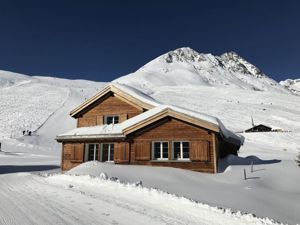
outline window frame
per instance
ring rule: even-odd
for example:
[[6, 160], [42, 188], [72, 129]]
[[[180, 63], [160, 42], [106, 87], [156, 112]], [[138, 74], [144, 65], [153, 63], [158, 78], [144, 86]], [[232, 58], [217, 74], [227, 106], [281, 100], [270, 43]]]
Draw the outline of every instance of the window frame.
[[[169, 141], [157, 140], [153, 141], [151, 143], [151, 154], [152, 152], [151, 160], [156, 161], [164, 161], [169, 160]], [[154, 157], [155, 155], [155, 151], [154, 147], [155, 143], [160, 143], [160, 158], [156, 158]], [[168, 153], [168, 154], [167, 158], [162, 158], [163, 156], [163, 143], [167, 143]]]
[[[113, 145], [113, 149], [114, 153], [112, 154], [115, 154], [115, 143], [101, 143], [100, 150], [100, 162], [109, 162], [109, 163], [114, 162], [114, 158], [113, 156], [113, 160], [110, 160], [111, 152], [111, 145]], [[103, 159], [103, 149], [104, 151], [103, 146], [104, 145], [106, 144], [108, 145], [108, 149], [107, 158], [109, 160], [103, 161], [102, 161]]]
[[[120, 116], [118, 115], [105, 115], [104, 118], [104, 124], [110, 125], [107, 123], [107, 121], [108, 117], [112, 117], [112, 123], [109, 124], [118, 124], [119, 122], [120, 124]], [[118, 118], [118, 122], [116, 123], [115, 122], [115, 118], [117, 117]]]
[[[100, 155], [99, 147], [102, 147], [98, 145], [100, 144], [98, 143], [86, 143], [85, 146], [85, 151], [84, 162], [93, 161], [98, 161], [99, 159], [99, 153]], [[94, 157], [93, 157], [94, 159], [93, 160], [89, 160], [89, 152], [90, 148], [89, 150], [90, 145], [94, 145], [93, 153]], [[98, 157], [96, 157], [97, 155], [96, 151], [97, 152], [98, 150]]]
[[[192, 142], [185, 140], [175, 140], [177, 141], [172, 141], [172, 160], [185, 161], [190, 161], [190, 155], [191, 145], [190, 143]], [[178, 158], [175, 158], [174, 155], [174, 144], [175, 142], [179, 142], [180, 144], [180, 156], [182, 157]], [[184, 142], [188, 143], [188, 145], [189, 157], [187, 158], [183, 158], [183, 144]]]

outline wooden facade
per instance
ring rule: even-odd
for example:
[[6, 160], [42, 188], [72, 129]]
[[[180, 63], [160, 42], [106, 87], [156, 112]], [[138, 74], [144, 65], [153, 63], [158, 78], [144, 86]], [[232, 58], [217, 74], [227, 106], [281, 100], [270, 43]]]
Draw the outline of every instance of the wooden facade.
[[[62, 170], [68, 170], [86, 161], [87, 161], [87, 151], [94, 151], [87, 147], [97, 145], [97, 160], [102, 159], [101, 153], [107, 157], [107, 153], [104, 147], [108, 144], [113, 145], [113, 149], [109, 150], [113, 157], [113, 162], [117, 164], [127, 164], [157, 166], [164, 166], [180, 168], [203, 172], [216, 173], [218, 157], [228, 154], [235, 154], [237, 146], [229, 143], [225, 143], [219, 132], [218, 128], [209, 124], [205, 121], [197, 121], [186, 116], [179, 116], [174, 112], [168, 112], [155, 115], [155, 117], [136, 125], [132, 128], [125, 131], [125, 138], [113, 137], [105, 139], [66, 139], [62, 140], [62, 157], [61, 166]], [[95, 98], [83, 107], [73, 110], [72, 116], [77, 119], [77, 127], [87, 127], [105, 124], [104, 118], [108, 115], [117, 115], [120, 123], [142, 113], [148, 109], [131, 100], [129, 101], [119, 94], [116, 94], [110, 91], [107, 91], [97, 99]], [[154, 157], [154, 143], [164, 143], [164, 158], [158, 159]], [[182, 158], [175, 157], [175, 143], [180, 144], [181, 154], [184, 143], [186, 146], [188, 157]]]
[[[195, 170], [195, 171], [214, 172], [215, 164], [214, 158], [216, 158], [213, 140], [213, 133], [204, 129], [173, 118], [168, 117], [137, 131], [128, 137], [131, 144], [130, 147], [130, 163], [133, 164], [143, 165], [166, 166]], [[189, 143], [189, 159], [175, 160], [173, 159], [172, 144], [177, 141], [184, 141]], [[152, 143], [156, 141], [168, 142], [168, 160], [153, 160], [152, 154]]]
[[137, 108], [130, 104], [121, 100], [112, 93], [108, 93], [99, 100], [94, 103], [87, 109], [83, 112], [77, 116], [77, 127], [84, 127], [100, 125], [104, 124], [104, 117], [108, 115], [118, 115], [120, 119], [119, 123], [120, 122], [122, 122], [139, 114], [143, 112], [142, 108]]

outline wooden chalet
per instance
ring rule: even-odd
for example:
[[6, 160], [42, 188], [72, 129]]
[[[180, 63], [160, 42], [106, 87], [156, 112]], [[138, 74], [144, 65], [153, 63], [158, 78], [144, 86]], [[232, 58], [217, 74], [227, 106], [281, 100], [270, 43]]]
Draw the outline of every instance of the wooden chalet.
[[187, 169], [204, 172], [215, 173], [218, 171], [218, 158], [223, 157], [229, 154], [236, 154], [243, 141], [240, 137], [229, 131], [225, 127], [217, 118], [178, 107], [168, 105], [164, 105], [145, 94], [135, 89], [125, 85], [117, 84], [110, 84], [103, 88], [99, 93], [82, 104], [70, 112], [71, 116], [77, 119], [77, 128], [56, 137], [56, 141], [62, 142], [62, 158], [61, 164], [62, 170], [68, 170], [79, 164], [87, 161], [96, 160], [103, 162], [109, 162], [119, 164], [127, 164], [157, 166], [166, 166]]

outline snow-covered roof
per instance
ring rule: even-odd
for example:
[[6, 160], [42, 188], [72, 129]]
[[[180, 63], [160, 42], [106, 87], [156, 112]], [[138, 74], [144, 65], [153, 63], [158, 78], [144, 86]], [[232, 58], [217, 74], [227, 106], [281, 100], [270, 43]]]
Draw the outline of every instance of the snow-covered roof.
[[140, 91], [134, 88], [124, 84], [115, 83], [106, 85], [99, 93], [98, 93], [80, 105], [70, 112], [70, 115], [74, 117], [75, 116], [83, 110], [98, 100], [105, 95], [110, 92], [112, 92], [127, 99], [129, 101], [138, 106], [142, 108], [149, 109], [150, 109], [161, 104], [161, 103], [151, 97]]
[[115, 124], [103, 125], [88, 127], [84, 127], [73, 129], [65, 133], [61, 134], [57, 136], [57, 140], [70, 139], [93, 139], [100, 138], [98, 139], [105, 138], [124, 138], [125, 136], [122, 132], [122, 125], [121, 123], [119, 124]]
[[110, 86], [112, 86], [139, 100], [150, 105], [155, 106], [156, 106], [163, 104], [150, 96], [142, 92], [135, 88], [125, 84], [115, 83], [111, 83]]
[[227, 139], [232, 140], [236, 143], [243, 143], [241, 137], [226, 129], [222, 122], [218, 118], [179, 107], [170, 105], [160, 105], [145, 112], [118, 124], [114, 124], [97, 126], [89, 127], [77, 128], [57, 136], [57, 140], [72, 139], [80, 139], [85, 138], [89, 139], [98, 138], [123, 138], [130, 133], [147, 125], [167, 116], [174, 117], [203, 127], [213, 131], [218, 132]]

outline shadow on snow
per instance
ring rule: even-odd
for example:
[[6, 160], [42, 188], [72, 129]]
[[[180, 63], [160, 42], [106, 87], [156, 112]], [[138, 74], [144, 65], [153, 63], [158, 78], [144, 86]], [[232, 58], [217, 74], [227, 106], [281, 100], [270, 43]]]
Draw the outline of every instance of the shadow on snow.
[[[219, 160], [218, 171], [222, 173], [223, 172], [227, 169], [227, 167], [236, 165], [239, 166], [250, 166], [251, 164], [256, 165], [272, 164], [281, 162], [281, 160], [275, 159], [267, 160], [263, 160], [259, 158], [256, 156], [251, 156], [243, 157], [232, 155], [228, 155], [228, 156], [224, 158]], [[266, 170], [263, 168], [259, 168], [261, 169], [254, 169], [253, 172], [261, 171], [262, 170]]]
[[55, 169], [59, 169], [60, 167], [56, 165], [0, 165], [0, 174], [14, 173], [23, 172], [33, 172], [46, 171]]

